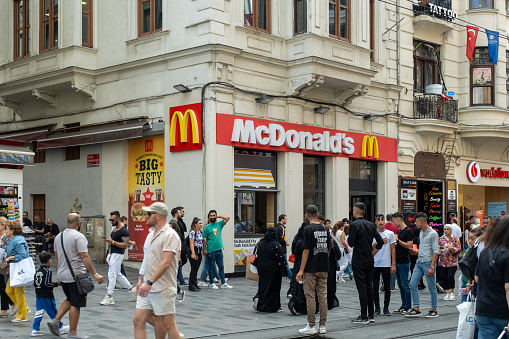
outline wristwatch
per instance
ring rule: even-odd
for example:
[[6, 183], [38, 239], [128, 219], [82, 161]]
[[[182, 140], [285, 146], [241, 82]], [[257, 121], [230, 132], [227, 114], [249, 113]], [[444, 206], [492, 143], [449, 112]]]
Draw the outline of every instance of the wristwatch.
[[153, 285], [153, 282], [151, 280], [147, 280], [146, 283], [151, 286]]

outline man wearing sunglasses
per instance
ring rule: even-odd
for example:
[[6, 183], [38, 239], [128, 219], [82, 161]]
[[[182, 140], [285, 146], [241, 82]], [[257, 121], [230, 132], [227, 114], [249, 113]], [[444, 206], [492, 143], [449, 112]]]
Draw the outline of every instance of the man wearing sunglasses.
[[112, 296], [114, 291], [117, 280], [123, 286], [129, 289], [129, 293], [131, 297], [131, 301], [135, 301], [137, 297], [136, 289], [131, 284], [125, 276], [120, 272], [123, 261], [125, 250], [128, 246], [129, 232], [120, 221], [120, 215], [118, 211], [114, 211], [110, 213], [110, 221], [113, 227], [110, 237], [104, 240], [110, 245], [108, 250], [107, 261], [109, 266], [108, 275], [108, 280], [107, 293], [104, 299], [99, 303], [102, 305], [113, 305], [115, 302]]

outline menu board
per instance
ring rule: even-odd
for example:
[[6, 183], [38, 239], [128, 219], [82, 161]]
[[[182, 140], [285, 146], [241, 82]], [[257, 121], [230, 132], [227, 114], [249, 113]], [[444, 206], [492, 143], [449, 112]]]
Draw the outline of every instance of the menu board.
[[416, 213], [417, 199], [417, 179], [401, 178], [401, 185], [400, 183], [401, 190], [400, 192], [401, 210], [404, 213]]

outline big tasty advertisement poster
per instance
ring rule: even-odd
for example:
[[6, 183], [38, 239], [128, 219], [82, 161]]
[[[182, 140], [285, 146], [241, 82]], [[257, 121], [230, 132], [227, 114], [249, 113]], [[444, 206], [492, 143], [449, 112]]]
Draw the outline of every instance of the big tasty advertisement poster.
[[149, 232], [149, 228], [146, 224], [147, 215], [142, 209], [143, 206], [148, 206], [157, 201], [164, 202], [164, 136], [153, 137], [133, 140], [130, 143], [128, 164], [129, 168], [128, 175], [128, 227], [130, 235], [130, 239], [136, 242], [136, 248], [130, 249], [128, 255], [129, 260], [138, 261], [143, 261], [143, 246], [146, 238]]

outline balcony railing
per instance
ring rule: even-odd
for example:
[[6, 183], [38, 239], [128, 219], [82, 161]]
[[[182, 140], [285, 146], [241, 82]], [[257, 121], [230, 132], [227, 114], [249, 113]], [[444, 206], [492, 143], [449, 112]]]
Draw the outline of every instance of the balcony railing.
[[433, 15], [433, 13], [430, 13], [430, 7], [429, 5], [430, 3], [444, 8], [450, 10], [452, 9], [452, 0], [413, 0], [413, 7], [415, 15], [422, 15], [420, 14], [429, 15]]
[[422, 95], [416, 95], [414, 98], [414, 117], [418, 119], [437, 119], [457, 123], [458, 121], [458, 117], [459, 101], [456, 99], [443, 99], [440, 95], [432, 94], [426, 94]]

